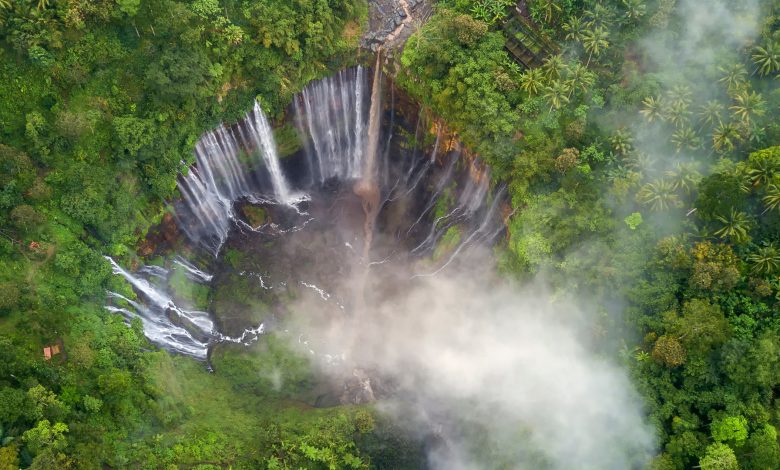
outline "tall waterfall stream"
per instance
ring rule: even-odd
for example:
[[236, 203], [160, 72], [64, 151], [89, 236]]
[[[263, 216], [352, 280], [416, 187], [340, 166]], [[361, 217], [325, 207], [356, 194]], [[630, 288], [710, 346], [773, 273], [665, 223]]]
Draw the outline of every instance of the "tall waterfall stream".
[[[280, 328], [288, 299], [312, 295], [320, 304], [319, 317], [358, 322], [372, 302], [402, 294], [402, 284], [415, 282], [415, 277], [436, 275], [477, 246], [489, 246], [504, 230], [502, 218], [504, 191], [490, 185], [489, 168], [465, 153], [456, 141], [445, 145], [440, 132], [434, 136], [418, 113], [396, 109], [396, 91], [384, 86], [378, 60], [375, 68], [354, 67], [308, 85], [293, 101], [286, 115], [301, 141], [301, 151], [280, 159], [270, 122], [258, 102], [240, 123], [221, 126], [204, 134], [194, 148], [196, 164], [179, 177], [180, 198], [172, 203], [178, 227], [186, 237], [185, 250], [157, 265], [144, 266], [132, 272], [110, 259], [115, 274], [128, 280], [138, 299], [111, 291], [107, 308], [130, 319], [139, 317], [151, 342], [175, 352], [206, 360], [211, 347], [224, 342], [250, 344], [269, 328]], [[240, 282], [255, 294], [258, 308], [247, 309], [213, 294], [206, 305], [200, 305], [176, 292], [189, 284], [192, 289], [215, 290], [229, 282]], [[349, 348], [337, 353], [311, 349], [311, 353], [348, 361]], [[262, 214], [261, 223], [246, 214]]]

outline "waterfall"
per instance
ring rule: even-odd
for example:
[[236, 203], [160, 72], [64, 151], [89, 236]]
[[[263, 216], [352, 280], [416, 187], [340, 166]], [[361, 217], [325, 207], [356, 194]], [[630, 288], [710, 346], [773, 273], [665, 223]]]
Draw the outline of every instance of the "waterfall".
[[253, 110], [245, 121], [248, 132], [242, 134], [247, 140], [249, 139], [260, 152], [270, 175], [274, 193], [278, 202], [284, 204], [288, 203], [290, 199], [290, 191], [287, 182], [280, 165], [279, 158], [271, 127], [259, 104], [255, 101]]
[[[232, 126], [222, 125], [200, 137], [194, 149], [196, 164], [178, 178], [181, 200], [173, 204], [178, 226], [195, 245], [205, 248], [216, 257], [230, 236], [235, 236], [239, 247], [255, 240], [287, 239], [288, 235], [301, 230], [324, 230], [327, 236], [323, 246], [339, 238], [362, 222], [363, 244], [360, 250], [351, 246], [361, 235], [353, 232], [343, 241], [365, 269], [352, 286], [352, 302], [337, 307], [355, 312], [351, 320], [359, 322], [363, 311], [371, 308], [364, 297], [368, 278], [384, 269], [383, 264], [423, 258], [435, 252], [440, 241], [453, 226], [459, 230], [460, 240], [447, 247], [439, 267], [421, 264], [434, 272], [416, 274], [412, 277], [436, 275], [475, 245], [492, 241], [502, 230], [500, 204], [505, 199], [501, 190], [495, 196], [490, 188], [489, 168], [459, 149], [450, 150], [442, 124], [437, 123], [433, 151], [429, 157], [418, 155], [420, 116], [415, 125], [414, 146], [404, 147], [403, 133], [395, 134], [394, 95], [390, 94], [390, 119], [383, 123], [382, 74], [379, 55], [371, 78], [363, 67], [344, 70], [331, 77], [313, 82], [295, 97], [289, 112], [303, 142], [303, 151], [292, 156], [286, 168], [297, 172], [285, 175], [269, 121], [257, 101], [241, 122]], [[220, 333], [209, 312], [184, 309], [180, 298], [169, 293], [183, 278], [171, 278], [177, 272], [186, 276], [186, 282], [210, 285], [215, 277], [181, 256], [172, 255], [164, 266], [143, 266], [131, 273], [107, 256], [114, 273], [129, 282], [139, 299], [133, 300], [112, 291], [107, 309], [130, 320], [139, 318], [150, 341], [168, 350], [205, 360], [210, 345], [221, 342], [248, 344], [266, 331], [263, 324], [250, 327], [234, 338]], [[267, 217], [262, 225], [254, 228], [238, 217], [234, 206], [237, 201], [266, 205]], [[318, 198], [338, 194], [339, 200], [315, 201], [301, 208], [297, 205], [303, 190]], [[325, 278], [299, 280], [299, 285], [316, 291], [324, 301], [331, 295], [317, 286]], [[261, 289], [272, 290], [259, 274], [248, 273], [259, 277]], [[394, 236], [400, 250], [387, 244]], [[383, 259], [371, 261], [370, 256], [380, 252]], [[404, 126], [405, 116], [400, 113], [399, 126]], [[299, 246], [286, 252], [294, 255]]]
[[180, 256], [176, 256], [172, 262], [184, 269], [186, 275], [189, 279], [199, 283], [207, 284], [212, 280], [213, 276], [212, 274], [209, 274], [199, 269], [187, 260]]
[[[124, 269], [109, 256], [103, 257], [111, 264], [113, 273], [122, 277], [131, 285], [143, 301], [135, 301], [115, 292], [109, 292], [107, 297], [127, 304], [127, 308], [110, 304], [105, 307], [108, 311], [122, 315], [129, 321], [137, 317], [142, 323], [145, 336], [153, 343], [169, 350], [202, 359], [206, 359], [210, 344], [214, 342], [229, 342], [246, 344], [255, 340], [266, 330], [263, 324], [245, 329], [240, 336], [234, 337], [224, 335], [217, 330], [208, 312], [184, 309], [176, 305], [171, 295], [142, 275], [161, 277], [171, 271], [155, 266], [142, 266], [135, 275]], [[181, 257], [176, 257], [172, 263], [184, 268], [197, 282], [207, 282], [211, 280], [211, 275], [205, 273]]]
[[363, 172], [363, 161], [365, 152], [366, 126], [367, 119], [364, 93], [368, 79], [365, 69], [359, 66], [352, 69], [343, 70], [335, 75], [309, 84], [297, 97], [293, 109], [295, 121], [300, 133], [304, 138], [305, 149], [311, 166], [311, 172], [317, 182], [321, 184], [332, 178], [347, 180], [360, 178]]
[[[205, 247], [216, 256], [225, 240], [235, 218], [232, 203], [242, 198], [265, 201], [272, 199], [279, 203], [286, 204], [290, 201], [290, 190], [280, 164], [277, 150], [270, 125], [259, 104], [255, 102], [253, 109], [239, 125], [231, 128], [224, 125], [205, 133], [195, 146], [196, 165], [179, 177], [178, 186], [182, 198], [175, 208], [179, 225], [192, 241]], [[262, 186], [256, 176], [256, 170], [264, 167], [272, 184], [272, 195], [265, 196]]]
[[380, 63], [380, 56], [378, 53], [375, 67], [372, 87], [368, 129], [363, 172], [361, 176], [365, 185], [376, 186], [376, 161], [379, 144], [381, 114], [382, 110], [381, 95], [381, 83], [382, 77]]
[[146, 279], [128, 272], [120, 266], [111, 258], [106, 256], [112, 267], [113, 273], [124, 278], [145, 301], [143, 304], [129, 299], [117, 293], [109, 293], [110, 297], [124, 301], [134, 308], [134, 312], [128, 309], [109, 306], [109, 310], [140, 318], [144, 326], [144, 333], [152, 341], [174, 351], [205, 359], [208, 345], [208, 339], [213, 336], [214, 325], [206, 312], [184, 310], [178, 307], [169, 295]]

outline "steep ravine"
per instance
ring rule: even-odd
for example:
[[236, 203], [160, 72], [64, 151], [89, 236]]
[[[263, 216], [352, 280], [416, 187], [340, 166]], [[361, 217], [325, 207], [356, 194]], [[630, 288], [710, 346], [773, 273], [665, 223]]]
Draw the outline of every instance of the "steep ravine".
[[[500, 190], [491, 189], [489, 170], [428, 116], [377, 69], [357, 67], [309, 85], [291, 104], [285, 121], [276, 124], [297, 128], [300, 150], [284, 158], [279, 158], [270, 125], [257, 104], [244, 121], [206, 133], [196, 147], [197, 164], [180, 181], [181, 199], [172, 203], [179, 232], [187, 236], [175, 251], [155, 253], [166, 259], [161, 267], [144, 267], [132, 273], [115, 264], [115, 272], [132, 282], [141, 302], [131, 302], [113, 293], [110, 309], [129, 317], [140, 316], [153, 342], [174, 351], [204, 359], [217, 344], [255, 342], [260, 332], [282, 327], [293, 315], [286, 305], [304, 295], [322, 299], [322, 310], [357, 324], [375, 295], [390, 295], [400, 275], [408, 280], [436, 273], [476, 246], [490, 245], [503, 230], [503, 214], [507, 213]], [[152, 240], [175, 231], [163, 227], [153, 231], [146, 250], [153, 253]], [[194, 319], [213, 319], [213, 325]], [[346, 290], [345, 279], [353, 279]], [[185, 266], [182, 255], [190, 259]]]

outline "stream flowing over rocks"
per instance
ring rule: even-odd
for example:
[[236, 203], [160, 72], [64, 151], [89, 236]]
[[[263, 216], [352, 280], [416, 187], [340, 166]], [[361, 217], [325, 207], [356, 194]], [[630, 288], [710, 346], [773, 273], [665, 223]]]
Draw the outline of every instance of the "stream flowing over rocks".
[[369, 5], [369, 28], [362, 38], [361, 45], [373, 52], [383, 50], [390, 55], [395, 50], [402, 48], [405, 41], [414, 32], [431, 16], [432, 10], [429, 0], [370, 0]]

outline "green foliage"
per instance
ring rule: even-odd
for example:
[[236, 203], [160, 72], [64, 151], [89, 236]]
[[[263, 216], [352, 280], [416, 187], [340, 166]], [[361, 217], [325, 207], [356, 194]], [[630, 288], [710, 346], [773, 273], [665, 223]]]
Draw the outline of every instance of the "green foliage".
[[625, 224], [632, 230], [636, 230], [638, 226], [642, 224], [643, 220], [641, 213], [635, 212], [625, 217], [624, 220]]
[[410, 38], [405, 47], [401, 60], [402, 68], [398, 77], [399, 83], [438, 115], [447, 116], [448, 122], [462, 131], [464, 140], [494, 163], [511, 156], [507, 152], [519, 119], [513, 109], [517, 96], [513, 90], [518, 71], [503, 49], [504, 39], [500, 33], [489, 32], [486, 24], [466, 15], [460, 15], [447, 10], [442, 10], [431, 18], [427, 26]]
[[470, 12], [476, 19], [492, 24], [503, 19], [507, 14], [507, 9], [514, 4], [511, 0], [479, 0], [473, 3]]
[[711, 432], [712, 436], [715, 441], [733, 444], [739, 446], [744, 443], [748, 436], [748, 423], [745, 417], [741, 416], [725, 416], [712, 422], [711, 427]]
[[[247, 110], [256, 96], [276, 117], [307, 82], [353, 62], [367, 8], [361, 1], [241, 3], [206, 0], [147, 2], [137, 0], [49, 2], [0, 2], [0, 259], [0, 424], [13, 442], [0, 435], [0, 468], [164, 468], [181, 465], [194, 468], [208, 460], [229, 465], [241, 458], [240, 468], [258, 468], [246, 439], [239, 450], [225, 435], [236, 415], [212, 434], [190, 430], [180, 439], [178, 425], [193, 412], [170, 403], [158, 407], [158, 393], [172, 393], [170, 388], [155, 389], [155, 358], [136, 321], [130, 328], [103, 308], [106, 290], [130, 291], [115, 278], [101, 254], [129, 254], [173, 198], [181, 162], [193, 162], [192, 148], [198, 136], [221, 121], [235, 120]], [[208, 304], [206, 287], [193, 287], [174, 274], [176, 293], [201, 309]], [[289, 367], [290, 389], [303, 366], [276, 349], [267, 353], [277, 367]], [[42, 357], [42, 346], [61, 343], [65, 351], [47, 363]], [[288, 153], [301, 146], [285, 128], [280, 139]], [[187, 370], [201, 381], [209, 375], [199, 367]], [[244, 408], [246, 415], [256, 417], [261, 405]], [[257, 436], [259, 430], [244, 428], [246, 435]], [[204, 401], [198, 409], [212, 406]]]
[[733, 450], [727, 446], [721, 443], [716, 443], [707, 447], [705, 456], [699, 461], [700, 468], [704, 470], [738, 470], [739, 468], [738, 462]]
[[[366, 3], [348, 0], [237, 2], [209, 0], [22, 2], [0, 1], [0, 328], [0, 468], [259, 468], [317, 468], [420, 468], [422, 451], [392, 432], [366, 408], [312, 409], [305, 403], [316, 380], [307, 358], [289, 349], [283, 339], [269, 334], [248, 350], [219, 346], [213, 355], [214, 374], [185, 359], [149, 351], [137, 321], [130, 328], [102, 308], [106, 288], [120, 289], [101, 253], [128, 253], [173, 197], [180, 161], [193, 162], [192, 145], [204, 130], [242, 115], [255, 97], [277, 118], [304, 83], [354, 60]], [[762, 1], [765, 28], [757, 42], [718, 54], [717, 64], [670, 78], [639, 52], [644, 31], [655, 29], [662, 39], [680, 37], [684, 27], [674, 1], [529, 1], [530, 13], [544, 32], [567, 42], [540, 67], [524, 70], [505, 52], [506, 39], [498, 24], [512, 4], [501, 0], [445, 0], [405, 45], [396, 82], [452, 129], [507, 182], [514, 210], [501, 266], [521, 276], [543, 271], [556, 290], [585, 296], [611, 312], [592, 325], [595, 333], [624, 344], [634, 380], [659, 435], [659, 452], [652, 468], [763, 469], [780, 467], [776, 394], [780, 380], [780, 327], [777, 322], [780, 183], [775, 75], [779, 70], [775, 7]], [[211, 292], [212, 298], [257, 319], [269, 309], [250, 287], [237, 281]], [[202, 308], [211, 294], [175, 273], [172, 283], [177, 295]], [[642, 116], [660, 155], [642, 155], [631, 117]], [[283, 156], [299, 151], [301, 143], [293, 128], [274, 130]], [[68, 358], [44, 363], [40, 347], [62, 339]], [[455, 226], [445, 233], [436, 256], [459, 243], [461, 235]], [[223, 258], [227, 272], [246, 263], [240, 252], [227, 250]], [[265, 215], [248, 207], [244, 215], [259, 226]], [[608, 339], [602, 345], [606, 357], [618, 348]]]

